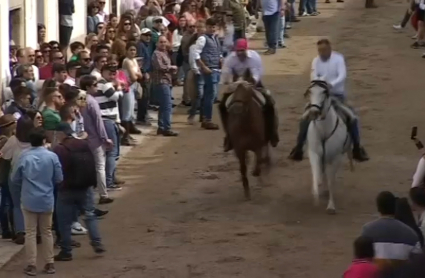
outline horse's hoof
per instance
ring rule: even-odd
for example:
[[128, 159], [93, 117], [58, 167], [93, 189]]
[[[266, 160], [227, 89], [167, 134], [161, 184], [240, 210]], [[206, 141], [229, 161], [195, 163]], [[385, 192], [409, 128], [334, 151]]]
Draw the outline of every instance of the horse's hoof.
[[250, 201], [251, 199], [251, 197], [250, 192], [245, 192], [245, 199], [246, 201]]
[[335, 208], [327, 208], [326, 211], [328, 215], [335, 215], [336, 213], [336, 212]]
[[259, 177], [261, 173], [261, 171], [259, 170], [254, 170], [252, 173], [253, 176], [255, 177]]

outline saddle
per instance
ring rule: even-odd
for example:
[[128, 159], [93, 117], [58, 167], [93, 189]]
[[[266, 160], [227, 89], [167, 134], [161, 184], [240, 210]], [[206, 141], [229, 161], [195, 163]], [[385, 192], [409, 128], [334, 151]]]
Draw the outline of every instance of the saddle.
[[[271, 95], [270, 91], [262, 87], [258, 87], [254, 88], [254, 97], [253, 95], [254, 100], [258, 105], [262, 107], [265, 106], [266, 102], [266, 98], [265, 95]], [[229, 86], [229, 87], [225, 93], [228, 97], [225, 103], [225, 107], [228, 109], [232, 103], [233, 101], [234, 88]]]

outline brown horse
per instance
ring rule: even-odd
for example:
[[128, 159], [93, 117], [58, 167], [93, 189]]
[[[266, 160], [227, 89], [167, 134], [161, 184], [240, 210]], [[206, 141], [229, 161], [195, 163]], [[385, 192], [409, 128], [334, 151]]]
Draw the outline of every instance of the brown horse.
[[226, 100], [227, 113], [228, 111], [226, 128], [229, 139], [233, 147], [240, 164], [240, 170], [242, 178], [245, 196], [248, 201], [251, 198], [249, 184], [247, 176], [247, 152], [250, 151], [254, 152], [256, 157], [256, 163], [253, 172], [253, 176], [260, 176], [261, 172], [261, 164], [264, 162], [269, 164], [270, 162], [268, 146], [268, 142], [265, 131], [265, 125], [263, 107], [265, 101], [263, 96], [255, 88], [255, 83], [248, 69], [242, 78], [235, 76], [234, 83], [228, 87], [228, 92], [233, 94]]

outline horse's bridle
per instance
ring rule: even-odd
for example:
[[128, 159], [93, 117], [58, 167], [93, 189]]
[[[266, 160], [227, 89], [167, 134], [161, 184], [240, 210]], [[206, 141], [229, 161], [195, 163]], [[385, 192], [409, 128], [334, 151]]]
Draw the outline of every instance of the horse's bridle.
[[[315, 104], [311, 104], [307, 105], [306, 109], [310, 109], [310, 108], [314, 107], [318, 109], [321, 114], [322, 114], [325, 101], [330, 97], [328, 84], [327, 83], [326, 81], [317, 80], [313, 80], [311, 83], [311, 84], [306, 91], [304, 95], [308, 95], [307, 94], [313, 86], [318, 86], [324, 89], [325, 96], [324, 100], [319, 104], [321, 105]], [[329, 108], [330, 110], [330, 107]]]

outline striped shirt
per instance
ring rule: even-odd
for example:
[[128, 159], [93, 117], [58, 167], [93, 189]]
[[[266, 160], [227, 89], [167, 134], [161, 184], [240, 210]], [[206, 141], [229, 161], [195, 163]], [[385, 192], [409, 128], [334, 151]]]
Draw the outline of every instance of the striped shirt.
[[101, 111], [102, 118], [117, 121], [119, 120], [118, 100], [122, 95], [122, 91], [116, 91], [112, 83], [108, 82], [104, 79], [98, 81], [97, 93], [92, 95], [98, 103]]
[[367, 224], [363, 227], [362, 235], [373, 240], [375, 252], [375, 257], [374, 259], [378, 266], [382, 267], [402, 263], [407, 261], [411, 254], [421, 253], [420, 243], [418, 236], [413, 229], [396, 219], [387, 217], [383, 217]]

